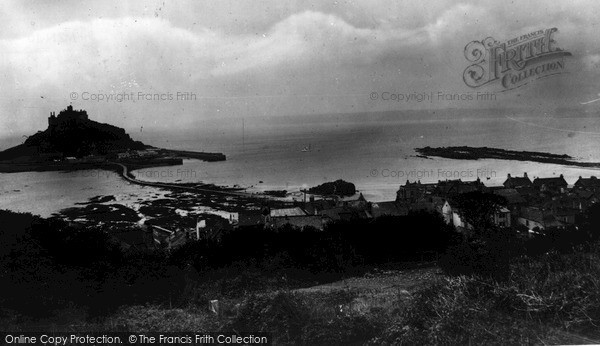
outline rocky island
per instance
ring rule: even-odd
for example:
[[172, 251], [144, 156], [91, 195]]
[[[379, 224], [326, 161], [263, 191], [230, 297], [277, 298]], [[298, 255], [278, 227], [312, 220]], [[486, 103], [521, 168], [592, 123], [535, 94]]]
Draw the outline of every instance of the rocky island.
[[572, 166], [583, 167], [600, 167], [600, 162], [580, 162], [568, 155], [564, 154], [557, 154], [528, 151], [518, 151], [501, 149], [497, 148], [481, 147], [454, 146], [452, 147], [432, 147], [416, 148], [415, 151], [419, 153], [419, 157], [427, 158], [432, 157], [437, 157], [460, 160], [498, 159], [505, 160], [524, 161]]
[[57, 115], [52, 111], [49, 116], [47, 129], [28, 137], [24, 143], [0, 152], [0, 172], [46, 171], [51, 170], [70, 170], [104, 168], [114, 170], [116, 162], [133, 169], [137, 168], [181, 164], [184, 157], [210, 161], [221, 161], [226, 159], [222, 153], [207, 153], [156, 148], [134, 140], [122, 128], [90, 120], [85, 110], [76, 110], [70, 105]]
[[340, 179], [333, 182], [327, 182], [317, 186], [308, 189], [308, 193], [319, 195], [333, 195], [342, 197], [349, 196], [353, 196], [356, 192], [356, 188], [354, 184]]

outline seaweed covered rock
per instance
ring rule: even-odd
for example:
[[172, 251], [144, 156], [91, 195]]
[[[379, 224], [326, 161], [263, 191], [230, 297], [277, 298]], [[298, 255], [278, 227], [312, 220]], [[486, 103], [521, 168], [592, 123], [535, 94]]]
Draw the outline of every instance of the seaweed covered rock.
[[308, 189], [308, 192], [313, 194], [326, 195], [349, 196], [353, 196], [356, 192], [355, 184], [339, 179], [333, 182], [327, 182], [312, 188]]

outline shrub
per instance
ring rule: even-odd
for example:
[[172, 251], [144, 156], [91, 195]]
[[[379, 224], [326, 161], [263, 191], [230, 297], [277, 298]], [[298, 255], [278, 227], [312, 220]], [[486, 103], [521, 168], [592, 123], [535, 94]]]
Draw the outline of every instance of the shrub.
[[444, 282], [419, 292], [410, 306], [382, 335], [371, 340], [371, 344], [403, 344], [407, 345], [422, 344], [486, 344], [499, 345], [551, 343], [551, 344], [581, 342], [581, 340], [570, 338], [550, 326], [533, 319], [520, 319], [497, 308], [500, 302], [515, 293], [498, 286], [490, 285], [470, 277], [462, 277], [449, 278]]
[[439, 264], [444, 273], [451, 276], [464, 275], [475, 275], [492, 278], [496, 280], [506, 280], [509, 273], [509, 259], [504, 249], [500, 246], [493, 246], [470, 243], [464, 243], [449, 247], [440, 259]]
[[241, 309], [238, 318], [223, 328], [243, 331], [258, 331], [271, 333], [275, 337], [274, 344], [336, 345], [363, 344], [383, 331], [389, 320], [388, 315], [352, 308], [358, 293], [348, 290], [335, 290], [331, 292], [316, 291], [312, 292], [298, 292], [292, 293], [283, 291], [268, 295], [254, 296], [246, 300]]
[[302, 301], [297, 294], [286, 292], [279, 292], [273, 295], [264, 295], [260, 296], [254, 295], [247, 298], [240, 311], [240, 315], [232, 324], [233, 329], [238, 331], [271, 332], [281, 342], [288, 343], [301, 339], [303, 329], [309, 318], [308, 308]]
[[[381, 336], [371, 341], [377, 344], [469, 344], [582, 343], [582, 335], [598, 338], [597, 332], [600, 320], [600, 246], [596, 245], [588, 252], [581, 249], [567, 255], [554, 252], [535, 258], [521, 257], [512, 264], [510, 276], [504, 282], [478, 276], [462, 276], [448, 277], [438, 283], [416, 293], [410, 305]], [[451, 258], [457, 261], [476, 257], [476, 253], [471, 250], [456, 250], [462, 257], [455, 255]]]
[[155, 331], [168, 332], [187, 332], [195, 330], [217, 330], [217, 322], [214, 317], [205, 311], [201, 313], [195, 311], [194, 313], [180, 309], [168, 309], [157, 306], [132, 306], [122, 308], [113, 316], [108, 319], [104, 323], [108, 330], [119, 331], [126, 331], [140, 333], [157, 332]]

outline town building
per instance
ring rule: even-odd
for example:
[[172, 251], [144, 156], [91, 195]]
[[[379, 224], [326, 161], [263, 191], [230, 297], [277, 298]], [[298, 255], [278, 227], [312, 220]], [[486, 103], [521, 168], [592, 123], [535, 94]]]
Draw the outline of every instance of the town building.
[[385, 216], [404, 216], [408, 214], [409, 210], [406, 206], [399, 203], [395, 201], [389, 201], [385, 202], [377, 202], [371, 204], [371, 214], [373, 218]]
[[573, 187], [576, 189], [586, 191], [597, 193], [600, 193], [600, 180], [596, 176], [592, 176], [588, 178], [582, 178], [580, 175], [578, 179], [575, 183]]
[[520, 213], [522, 207], [526, 205], [526, 201], [524, 197], [520, 194], [518, 190], [513, 188], [501, 188], [493, 191], [493, 193], [504, 198], [506, 201], [506, 207], [510, 212], [512, 219], [510, 223], [515, 224]]
[[340, 198], [337, 203], [338, 208], [339, 207], [346, 207], [362, 209], [366, 209], [368, 204], [362, 193], [360, 193], [352, 196], [344, 197]]
[[421, 199], [430, 194], [435, 190], [436, 184], [423, 184], [419, 181], [412, 183], [408, 179], [405, 184], [400, 186], [396, 194], [396, 201], [401, 202], [414, 203]]
[[533, 185], [538, 191], [543, 192], [558, 193], [562, 193], [566, 192], [568, 185], [562, 174], [559, 177], [537, 178], [533, 181]]
[[483, 184], [479, 178], [474, 181], [463, 181], [460, 179], [454, 180], [450, 180], [438, 181], [435, 189], [433, 193], [437, 196], [441, 197], [450, 198], [450, 197], [465, 193], [478, 191], [483, 192], [487, 190], [486, 186]]
[[529, 188], [533, 186], [532, 182], [529, 178], [526, 172], [525, 172], [523, 177], [514, 177], [510, 175], [512, 174], [507, 174], [507, 178], [503, 184], [504, 187], [514, 189]]
[[521, 212], [521, 214], [518, 219], [518, 223], [525, 226], [530, 230], [535, 230], [536, 228], [540, 230], [544, 230], [550, 228], [564, 228], [565, 225], [561, 222], [553, 215], [549, 212], [536, 207], [524, 207]]
[[272, 217], [266, 224], [266, 228], [276, 229], [280, 229], [286, 227], [286, 226], [301, 230], [305, 230], [312, 229], [322, 231], [327, 223], [327, 218], [323, 216], [319, 215], [294, 215], [290, 216]]

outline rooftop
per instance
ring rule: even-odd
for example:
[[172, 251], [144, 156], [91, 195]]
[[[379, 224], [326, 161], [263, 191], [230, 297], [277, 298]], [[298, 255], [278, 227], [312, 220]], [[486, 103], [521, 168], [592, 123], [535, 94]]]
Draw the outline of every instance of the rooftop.
[[293, 208], [273, 209], [270, 212], [270, 216], [272, 217], [276, 217], [297, 216], [304, 216], [307, 214], [299, 207], [295, 207]]
[[558, 177], [538, 178], [536, 178], [533, 182], [534, 185], [539, 186], [543, 184], [555, 184], [568, 185], [562, 174]]

